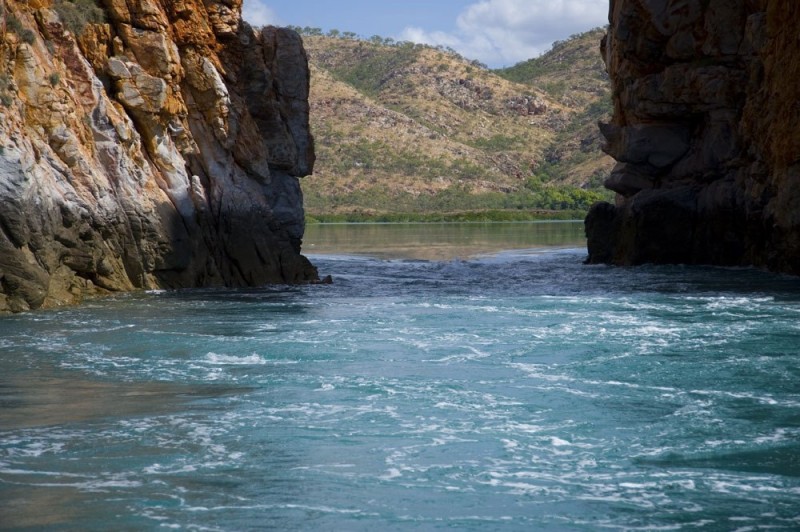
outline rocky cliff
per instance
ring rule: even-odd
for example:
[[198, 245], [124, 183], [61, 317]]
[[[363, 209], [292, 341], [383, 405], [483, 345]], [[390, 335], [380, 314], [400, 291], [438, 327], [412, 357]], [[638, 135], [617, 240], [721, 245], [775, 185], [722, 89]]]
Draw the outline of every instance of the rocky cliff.
[[136, 289], [302, 282], [316, 279], [316, 270], [299, 252], [305, 225], [298, 177], [311, 173], [315, 157], [308, 122], [309, 78], [306, 55], [297, 33], [269, 27], [257, 32], [240, 19], [241, 0], [102, 0], [5, 0], [0, 21], [0, 281], [0, 311], [15, 311], [73, 303], [90, 294]]
[[605, 150], [619, 162], [605, 185], [618, 193], [616, 205], [597, 204], [586, 219], [590, 261], [632, 265], [646, 262], [751, 265], [800, 275], [800, 43], [800, 3], [795, 0], [611, 0], [610, 29], [601, 49], [612, 81], [615, 107], [612, 123], [600, 127], [607, 140]]

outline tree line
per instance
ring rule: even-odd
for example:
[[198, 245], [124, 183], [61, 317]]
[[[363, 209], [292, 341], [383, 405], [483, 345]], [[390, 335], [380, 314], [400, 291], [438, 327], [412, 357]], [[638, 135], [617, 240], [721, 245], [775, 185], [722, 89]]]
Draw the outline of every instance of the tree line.
[[326, 32], [320, 28], [307, 26], [303, 27], [289, 25], [288, 28], [297, 32], [302, 36], [335, 38], [347, 40], [368, 42], [375, 45], [408, 49], [432, 49], [449, 54], [460, 60], [468, 63], [475, 67], [486, 69], [489, 67], [477, 60], [471, 60], [463, 56], [450, 46], [438, 45], [431, 45], [406, 41], [399, 41], [389, 37], [388, 38], [377, 35], [365, 38], [352, 31], [341, 31], [337, 29], [331, 29]]

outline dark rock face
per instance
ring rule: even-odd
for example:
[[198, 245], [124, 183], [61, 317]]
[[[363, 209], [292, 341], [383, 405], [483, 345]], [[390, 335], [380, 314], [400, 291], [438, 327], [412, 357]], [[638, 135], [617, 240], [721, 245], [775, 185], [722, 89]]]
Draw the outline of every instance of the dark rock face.
[[75, 303], [87, 295], [134, 289], [306, 282], [318, 279], [316, 269], [299, 253], [305, 222], [299, 178], [313, 171], [314, 153], [308, 118], [309, 69], [303, 45], [297, 33], [272, 27], [256, 32], [240, 19], [241, 1], [185, 0], [164, 3], [151, 0], [110, 0], [103, 2], [108, 23], [88, 25], [78, 37], [67, 31], [49, 2], [5, 1], [5, 10], [27, 34], [6, 24], [0, 47], [0, 252], [0, 313]]
[[615, 110], [612, 123], [600, 125], [607, 142], [604, 150], [619, 162], [604, 185], [617, 193], [616, 205], [600, 204], [593, 207], [586, 220], [590, 262], [622, 264], [661, 263], [698, 263], [724, 265], [752, 265], [800, 275], [800, 75], [800, 3], [793, 0], [611, 0], [610, 29], [601, 47], [613, 85]]

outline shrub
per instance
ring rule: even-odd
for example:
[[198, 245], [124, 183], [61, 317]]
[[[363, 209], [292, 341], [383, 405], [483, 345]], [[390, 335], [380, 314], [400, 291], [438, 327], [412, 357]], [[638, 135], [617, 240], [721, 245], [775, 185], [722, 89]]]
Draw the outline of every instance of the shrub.
[[34, 32], [24, 27], [19, 19], [11, 13], [8, 13], [0, 6], [0, 16], [5, 16], [5, 22], [6, 30], [15, 33], [20, 36], [23, 42], [31, 44], [35, 41], [35, 36]]
[[35, 34], [32, 30], [28, 29], [24, 29], [20, 34], [20, 36], [23, 42], [28, 44], [32, 44], [35, 42], [36, 38]]
[[0, 104], [6, 107], [10, 107], [13, 102], [13, 98], [7, 91], [11, 84], [11, 78], [6, 74], [0, 74]]
[[347, 83], [369, 96], [377, 96], [391, 73], [399, 71], [411, 64], [417, 59], [419, 52], [414, 46], [407, 46], [393, 50], [377, 48], [371, 50], [361, 58], [358, 63], [333, 69], [332, 72], [339, 80]]
[[76, 36], [80, 36], [83, 32], [86, 25], [92, 23], [103, 23], [106, 19], [105, 11], [99, 6], [96, 0], [56, 0], [53, 7], [58, 14], [65, 28]]
[[53, 73], [49, 75], [48, 79], [50, 83], [50, 85], [54, 87], [58, 85], [60, 81], [60, 75], [57, 73]]
[[6, 26], [7, 30], [18, 34], [23, 31], [23, 27], [21, 22], [13, 14], [9, 13], [6, 17]]
[[488, 138], [476, 138], [471, 144], [477, 148], [492, 151], [505, 151], [512, 150], [522, 142], [519, 138], [506, 136], [499, 134], [493, 136]]

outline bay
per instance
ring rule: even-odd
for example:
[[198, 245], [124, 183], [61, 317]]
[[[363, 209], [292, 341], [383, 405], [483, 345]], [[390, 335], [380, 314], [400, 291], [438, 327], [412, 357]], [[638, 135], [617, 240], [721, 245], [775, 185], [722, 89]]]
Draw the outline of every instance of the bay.
[[[753, 270], [672, 266], [621, 268], [585, 265], [580, 223], [570, 227], [512, 224], [508, 227], [369, 227], [309, 228], [305, 248], [322, 273], [334, 276], [331, 285], [134, 293], [90, 301], [81, 307], [0, 317], [0, 529], [141, 530], [168, 528], [199, 530], [744, 530], [800, 528], [800, 280]], [[517, 240], [542, 231], [578, 235], [542, 241]], [[517, 235], [495, 249], [482, 231]], [[408, 251], [436, 248], [432, 256]], [[477, 234], [474, 247], [463, 234]]]

